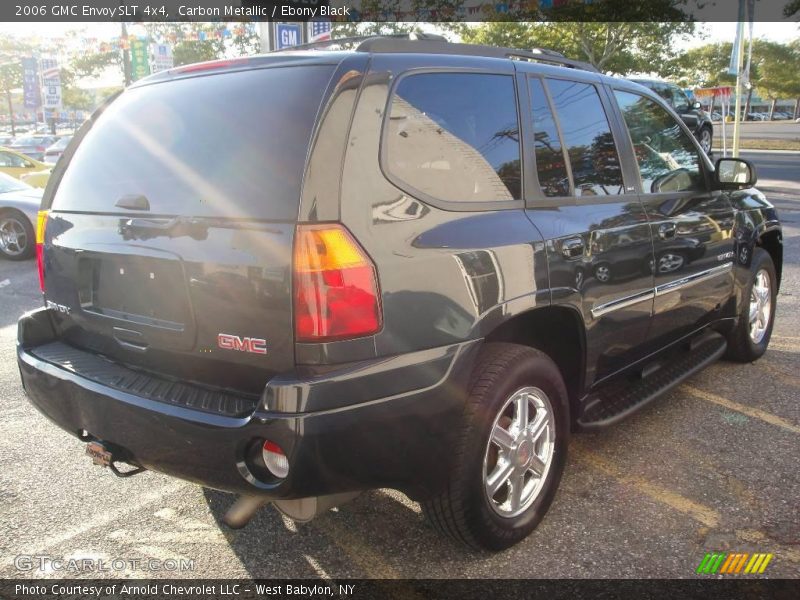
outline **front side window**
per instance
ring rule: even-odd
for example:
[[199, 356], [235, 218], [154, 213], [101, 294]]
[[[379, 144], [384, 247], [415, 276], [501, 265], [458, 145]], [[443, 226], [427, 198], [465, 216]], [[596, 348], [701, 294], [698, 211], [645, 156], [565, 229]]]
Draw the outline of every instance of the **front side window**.
[[654, 101], [638, 94], [616, 90], [615, 95], [629, 132], [636, 157], [644, 193], [656, 193], [705, 190], [705, 184], [697, 148], [672, 115]]
[[563, 143], [567, 149], [571, 167], [576, 196], [597, 196], [623, 194], [624, 190], [621, 168], [615, 143], [606, 114], [597, 90], [594, 85], [579, 82], [556, 79], [547, 79], [546, 83], [549, 89], [563, 138]]
[[686, 94], [680, 88], [676, 87], [671, 87], [672, 95], [671, 99], [671, 103], [677, 112], [684, 112], [690, 109], [691, 104]]
[[408, 76], [401, 80], [392, 98], [386, 130], [386, 169], [403, 184], [436, 199], [452, 202], [512, 201], [521, 199], [521, 185], [519, 133], [514, 82], [511, 76], [473, 73], [422, 73]]

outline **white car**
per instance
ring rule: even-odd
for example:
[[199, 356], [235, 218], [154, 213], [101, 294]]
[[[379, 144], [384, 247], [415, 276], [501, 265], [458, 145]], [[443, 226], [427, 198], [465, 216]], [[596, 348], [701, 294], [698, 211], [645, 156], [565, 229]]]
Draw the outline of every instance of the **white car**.
[[73, 136], [71, 135], [64, 135], [58, 139], [55, 143], [47, 147], [43, 155], [43, 162], [50, 164], [55, 164], [59, 160]]
[[43, 190], [32, 187], [0, 171], [0, 256], [12, 260], [21, 260], [32, 257], [35, 251], [35, 225]]

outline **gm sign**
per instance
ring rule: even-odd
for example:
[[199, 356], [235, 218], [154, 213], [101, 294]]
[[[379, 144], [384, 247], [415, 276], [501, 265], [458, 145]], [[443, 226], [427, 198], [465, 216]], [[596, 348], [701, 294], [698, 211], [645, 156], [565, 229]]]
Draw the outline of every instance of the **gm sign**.
[[280, 50], [301, 44], [301, 24], [297, 23], [288, 24], [286, 23], [277, 23], [275, 26], [275, 49]]

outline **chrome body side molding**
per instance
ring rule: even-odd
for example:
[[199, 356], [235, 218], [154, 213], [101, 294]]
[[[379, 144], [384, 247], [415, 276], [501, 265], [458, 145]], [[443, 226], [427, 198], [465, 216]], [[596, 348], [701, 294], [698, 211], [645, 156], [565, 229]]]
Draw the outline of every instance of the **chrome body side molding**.
[[727, 263], [666, 283], [649, 290], [620, 298], [597, 306], [590, 311], [594, 319], [609, 313], [644, 301], [651, 300], [656, 297], [682, 289], [713, 278], [731, 271], [733, 267], [732, 261]]
[[645, 301], [653, 299], [655, 295], [654, 290], [648, 290], [624, 297], [599, 305], [591, 310], [592, 316], [596, 318], [616, 310], [624, 308]]
[[683, 288], [705, 281], [731, 271], [733, 266], [733, 262], [728, 262], [722, 265], [719, 265], [710, 269], [693, 274], [689, 276], [660, 285], [655, 288], [655, 295], [659, 296], [676, 291]]

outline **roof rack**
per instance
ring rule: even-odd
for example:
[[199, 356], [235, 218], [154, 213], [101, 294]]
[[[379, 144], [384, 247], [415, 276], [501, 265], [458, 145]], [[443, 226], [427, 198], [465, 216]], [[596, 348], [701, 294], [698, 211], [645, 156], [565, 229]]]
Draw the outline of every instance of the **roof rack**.
[[458, 43], [450, 43], [440, 36], [433, 38], [427, 38], [409, 39], [402, 36], [379, 36], [367, 38], [357, 46], [356, 51], [376, 53], [422, 53], [477, 56], [521, 60], [526, 60], [594, 72], [599, 72], [593, 65], [580, 61], [569, 59], [557, 52], [549, 49], [535, 48], [529, 51], [518, 49]]
[[585, 62], [569, 59], [559, 52], [544, 48], [535, 48], [528, 50], [448, 42], [445, 37], [437, 34], [418, 32], [376, 36], [372, 35], [337, 38], [299, 45], [274, 52], [321, 49], [337, 46], [349, 46], [360, 52], [381, 53], [423, 53], [477, 56], [518, 60], [526, 60], [594, 72], [599, 72], [593, 65]]
[[326, 48], [332, 46], [352, 46], [357, 50], [360, 44], [368, 40], [381, 39], [393, 39], [409, 41], [428, 40], [447, 42], [447, 38], [442, 35], [419, 32], [409, 32], [411, 33], [388, 34], [379, 36], [373, 35], [355, 36], [329, 39], [297, 45], [274, 51], [274, 53], [299, 50], [320, 49]]

